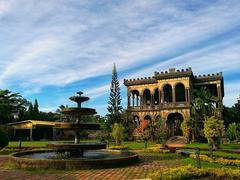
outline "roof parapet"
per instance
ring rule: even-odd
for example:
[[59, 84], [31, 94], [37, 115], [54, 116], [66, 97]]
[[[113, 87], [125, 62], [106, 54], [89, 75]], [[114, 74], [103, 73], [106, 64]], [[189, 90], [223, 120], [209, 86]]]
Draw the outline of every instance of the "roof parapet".
[[218, 72], [218, 73], [207, 74], [197, 75], [193, 76], [196, 78], [211, 78], [222, 77], [222, 72]]

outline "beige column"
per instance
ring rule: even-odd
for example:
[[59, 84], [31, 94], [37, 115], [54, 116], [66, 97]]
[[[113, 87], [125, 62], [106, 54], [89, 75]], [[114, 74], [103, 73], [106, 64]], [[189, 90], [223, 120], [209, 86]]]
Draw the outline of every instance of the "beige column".
[[128, 107], [130, 107], [130, 95], [128, 95]]
[[161, 100], [161, 91], [159, 89], [159, 97], [158, 106], [160, 104]]
[[151, 94], [151, 96], [150, 105], [154, 105], [154, 95]]
[[217, 88], [217, 92], [218, 98], [222, 99], [222, 93], [221, 86], [220, 82], [216, 84]]
[[189, 90], [185, 89], [185, 102], [188, 102], [188, 94], [187, 96], [188, 92], [187, 91]]
[[219, 101], [217, 105], [218, 105], [219, 111], [219, 118], [224, 118], [222, 117], [223, 115], [223, 107], [222, 98], [222, 94], [221, 83], [219, 82], [216, 84], [217, 88], [217, 94], [220, 101]]
[[175, 89], [176, 88], [172, 88], [172, 98], [174, 104], [176, 102]]
[[34, 140], [33, 139], [32, 137], [33, 133], [33, 129], [31, 127], [30, 132], [30, 141]]
[[134, 96], [136, 95], [132, 94], [132, 107], [134, 107]]
[[136, 95], [136, 105], [138, 108], [139, 104], [139, 97], [140, 96]]
[[161, 103], [165, 102], [164, 101], [164, 91], [162, 89], [161, 94]]

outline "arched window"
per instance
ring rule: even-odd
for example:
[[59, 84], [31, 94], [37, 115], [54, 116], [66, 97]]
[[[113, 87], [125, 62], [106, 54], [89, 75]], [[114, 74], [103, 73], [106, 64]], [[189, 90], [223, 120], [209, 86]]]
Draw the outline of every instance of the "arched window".
[[172, 89], [171, 85], [168, 84], [163, 87], [164, 98], [164, 102], [172, 102], [173, 101], [172, 94]]
[[175, 87], [175, 92], [176, 102], [182, 102], [186, 101], [185, 92], [185, 88], [183, 84], [182, 83], [178, 83]]
[[151, 121], [152, 120], [150, 115], [147, 115], [143, 118], [146, 120]]
[[143, 95], [143, 104], [146, 105], [151, 105], [151, 93], [149, 89], [145, 89]]
[[159, 103], [159, 89], [157, 88], [154, 93], [154, 105], [158, 105]]
[[132, 99], [133, 97], [132, 102], [132, 106], [139, 106], [140, 99], [139, 92], [138, 90], [133, 90], [132, 93]]

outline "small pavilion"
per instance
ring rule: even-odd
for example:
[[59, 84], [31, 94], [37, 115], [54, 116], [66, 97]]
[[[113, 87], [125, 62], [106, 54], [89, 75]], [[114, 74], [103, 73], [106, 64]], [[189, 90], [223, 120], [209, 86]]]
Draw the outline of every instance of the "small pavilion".
[[66, 123], [62, 122], [44, 121], [40, 120], [25, 120], [23, 121], [11, 123], [7, 124], [13, 128], [13, 132], [14, 138], [24, 136], [24, 137], [29, 139], [30, 140], [52, 139], [54, 139], [56, 132], [55, 124], [64, 124]]

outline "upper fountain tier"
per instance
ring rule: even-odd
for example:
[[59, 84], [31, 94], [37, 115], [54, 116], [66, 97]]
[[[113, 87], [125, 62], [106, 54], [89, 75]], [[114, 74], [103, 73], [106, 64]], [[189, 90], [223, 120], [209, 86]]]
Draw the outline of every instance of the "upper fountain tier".
[[79, 108], [81, 108], [81, 103], [89, 100], [89, 97], [82, 96], [83, 92], [80, 91], [76, 93], [78, 94], [69, 98], [69, 99], [77, 103]]
[[77, 103], [79, 105], [76, 107], [69, 107], [62, 109], [62, 113], [67, 114], [65, 115], [78, 116], [76, 117], [83, 115], [91, 115], [96, 114], [96, 110], [92, 108], [83, 108], [81, 107], [81, 103], [89, 100], [89, 97], [82, 96], [83, 92], [80, 91], [76, 93], [78, 94], [69, 98], [69, 99]]

